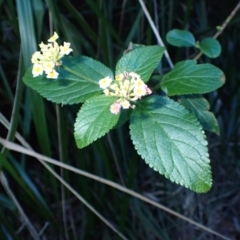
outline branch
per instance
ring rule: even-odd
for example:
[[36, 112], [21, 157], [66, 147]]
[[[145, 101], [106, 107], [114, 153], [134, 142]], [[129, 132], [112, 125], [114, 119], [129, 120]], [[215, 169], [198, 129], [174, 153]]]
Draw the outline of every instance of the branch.
[[[235, 15], [239, 9], [240, 7], [240, 2], [239, 2], [230, 14], [223, 23], [222, 25], [217, 27], [218, 31], [216, 33], [213, 37], [215, 39], [217, 39], [220, 34], [222, 34], [222, 33], [232, 19]], [[200, 52], [194, 59], [194, 60], [198, 60], [202, 55], [204, 53]]]

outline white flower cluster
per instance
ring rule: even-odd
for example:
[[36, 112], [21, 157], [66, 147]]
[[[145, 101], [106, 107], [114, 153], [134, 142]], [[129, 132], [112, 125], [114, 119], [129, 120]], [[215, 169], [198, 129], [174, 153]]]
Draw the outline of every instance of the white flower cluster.
[[41, 75], [45, 72], [47, 76], [46, 77], [48, 78], [57, 79], [59, 74], [55, 69], [55, 66], [57, 66], [61, 65], [61, 62], [59, 61], [64, 55], [68, 55], [72, 50], [70, 47], [70, 43], [64, 42], [64, 46], [59, 46], [57, 42], [58, 36], [56, 32], [54, 32], [54, 35], [49, 39], [48, 40], [48, 44], [44, 44], [43, 42], [39, 44], [41, 51], [36, 51], [32, 56], [31, 60], [33, 64], [32, 73], [34, 78], [35, 77]]
[[129, 72], [126, 72], [116, 75], [114, 82], [113, 79], [108, 76], [100, 80], [99, 83], [100, 88], [104, 89], [103, 93], [107, 96], [115, 96], [120, 97], [111, 105], [110, 109], [111, 113], [115, 114], [119, 113], [121, 108], [125, 109], [134, 108], [135, 108], [135, 105], [131, 103], [134, 102], [139, 99], [143, 96], [151, 94], [152, 92], [149, 88], [141, 79], [139, 75], [133, 72], [128, 73]]

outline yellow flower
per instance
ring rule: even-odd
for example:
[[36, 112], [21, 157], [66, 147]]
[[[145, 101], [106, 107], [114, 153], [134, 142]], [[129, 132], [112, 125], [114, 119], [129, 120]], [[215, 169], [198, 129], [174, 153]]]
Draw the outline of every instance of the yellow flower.
[[70, 43], [64, 42], [64, 45], [62, 46], [60, 46], [60, 55], [67, 55], [72, 51], [73, 51], [70, 47]]
[[146, 95], [146, 90], [145, 86], [141, 86], [134, 88], [134, 92], [135, 96], [139, 97], [139, 98], [145, 95]]
[[56, 79], [58, 78], [59, 73], [57, 72], [53, 69], [52, 71], [47, 74], [47, 78]]
[[111, 85], [112, 79], [108, 76], [104, 78], [99, 81], [100, 88], [105, 89], [108, 87], [109, 87], [110, 83]]
[[35, 63], [33, 66], [32, 73], [34, 78], [35, 77], [41, 75], [42, 75], [43, 71], [43, 66], [41, 64]]
[[106, 96], [108, 96], [110, 92], [109, 93], [109, 89], [106, 89], [103, 91]]
[[128, 100], [124, 100], [120, 102], [121, 105], [123, 109], [127, 109], [131, 106], [129, 101]]
[[48, 42], [55, 42], [58, 38], [58, 34], [55, 32], [54, 31], [54, 35], [48, 39]]
[[137, 79], [140, 79], [140, 76], [134, 72], [130, 72], [129, 75], [130, 76]]
[[122, 97], [127, 97], [128, 92], [126, 91], [128, 90], [122, 89], [121, 89], [119, 93]]
[[41, 55], [42, 54], [38, 51], [36, 51], [32, 56], [32, 57], [31, 59], [32, 63], [36, 64], [34, 63], [38, 63], [39, 59], [39, 58]]
[[124, 76], [125, 75], [121, 73], [121, 74], [116, 75], [115, 78], [118, 82], [119, 81], [123, 80]]
[[143, 82], [140, 78], [135, 81], [135, 86], [140, 87], [145, 86], [144, 82]]
[[130, 85], [130, 81], [129, 80], [125, 80], [123, 85], [124, 89], [128, 90]]
[[47, 73], [52, 72], [53, 68], [54, 70], [55, 64], [52, 62], [44, 62], [43, 64], [43, 68], [46, 74]]
[[113, 90], [117, 91], [121, 90], [119, 88], [119, 86], [115, 83], [112, 84], [108, 87]]

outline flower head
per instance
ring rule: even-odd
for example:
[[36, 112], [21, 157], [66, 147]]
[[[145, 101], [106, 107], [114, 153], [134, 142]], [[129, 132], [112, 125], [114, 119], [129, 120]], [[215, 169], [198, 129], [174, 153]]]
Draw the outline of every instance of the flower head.
[[59, 74], [55, 69], [55, 67], [62, 65], [60, 60], [64, 55], [68, 55], [72, 50], [70, 47], [70, 43], [64, 42], [63, 46], [59, 46], [57, 42], [55, 41], [58, 39], [58, 35], [55, 31], [53, 35], [53, 36], [48, 39], [48, 43], [46, 44], [45, 45], [42, 41], [39, 45], [39, 46], [41, 50], [40, 51], [36, 51], [32, 56], [31, 60], [33, 64], [32, 73], [34, 78], [35, 77], [41, 75], [45, 73], [47, 78], [57, 79]]
[[124, 109], [135, 108], [135, 104], [132, 103], [144, 96], [147, 95], [151, 94], [152, 92], [146, 84], [145, 84], [137, 73], [133, 72], [127, 73], [129, 72], [125, 72], [119, 74], [115, 76], [115, 80], [113, 80], [108, 76], [100, 80], [99, 79], [99, 84], [100, 88], [104, 89], [103, 91], [106, 96], [114, 96], [118, 97], [118, 98], [115, 103], [111, 105], [110, 109], [111, 113], [115, 114], [119, 113], [120, 109], [122, 108]]

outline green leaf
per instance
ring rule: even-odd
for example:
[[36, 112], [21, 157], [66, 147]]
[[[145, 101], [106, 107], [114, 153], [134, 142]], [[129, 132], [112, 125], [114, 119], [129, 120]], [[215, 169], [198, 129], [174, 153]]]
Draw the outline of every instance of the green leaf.
[[51, 101], [57, 103], [68, 104], [72, 104], [82, 102], [93, 96], [98, 95], [103, 91], [99, 88], [98, 81], [103, 78], [107, 76], [113, 78], [113, 74], [111, 70], [101, 63], [97, 61], [90, 58], [83, 56], [79, 57], [66, 57], [62, 59], [63, 66], [56, 70], [60, 73], [59, 74], [58, 79], [49, 79], [44, 76], [46, 75], [39, 76], [34, 78], [31, 73], [32, 69], [28, 69], [23, 79], [26, 84], [30, 87], [35, 90], [41, 95]]
[[196, 192], [206, 192], [210, 189], [212, 182], [209, 156], [206, 142], [204, 132], [201, 127], [195, 116], [187, 111], [183, 106], [166, 97], [158, 96], [151, 96], [139, 102], [138, 106], [134, 109], [130, 122], [130, 131], [131, 137], [136, 149], [145, 161], [151, 167], [155, 170], [164, 175], [172, 181], [191, 189]]
[[213, 38], [205, 38], [200, 42], [198, 46], [203, 53], [210, 58], [215, 58], [219, 56], [221, 52], [221, 46], [218, 40], [217, 40]]
[[196, 61], [192, 60], [186, 60], [188, 61], [183, 61], [176, 64], [173, 70], [166, 74], [163, 78], [161, 82], [161, 86], [168, 96], [187, 94], [200, 94], [209, 92], [214, 90], [222, 86], [225, 81], [225, 77], [222, 71], [218, 68], [210, 64], [196, 64]]
[[118, 121], [120, 114], [112, 114], [110, 111], [110, 107], [114, 102], [118, 98], [102, 95], [96, 96], [87, 100], [82, 107], [78, 113], [74, 127], [74, 134], [77, 145], [80, 149], [88, 145], [104, 135], [111, 129], [113, 128]]
[[192, 96], [182, 97], [179, 100], [179, 102], [187, 108], [190, 112], [194, 113], [196, 117], [197, 117], [203, 128], [205, 130], [213, 132], [217, 134], [220, 134], [220, 131], [219, 126], [217, 120], [212, 112], [209, 111], [210, 107], [210, 106], [207, 100], [201, 96], [195, 95], [190, 95]]
[[117, 75], [124, 72], [124, 71], [129, 72], [134, 72], [140, 75], [141, 79], [146, 83], [149, 79], [153, 71], [157, 66], [161, 60], [162, 56], [164, 52], [165, 48], [158, 46], [145, 46], [147, 47], [142, 47], [134, 49], [128, 53], [123, 56], [118, 62], [116, 68], [116, 75]]
[[167, 42], [172, 45], [178, 47], [191, 47], [195, 46], [195, 39], [192, 33], [186, 30], [173, 29], [167, 33], [166, 38]]

